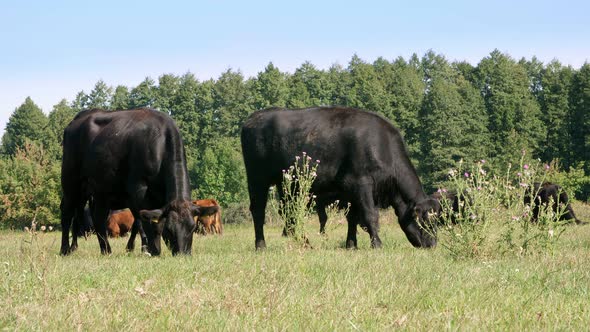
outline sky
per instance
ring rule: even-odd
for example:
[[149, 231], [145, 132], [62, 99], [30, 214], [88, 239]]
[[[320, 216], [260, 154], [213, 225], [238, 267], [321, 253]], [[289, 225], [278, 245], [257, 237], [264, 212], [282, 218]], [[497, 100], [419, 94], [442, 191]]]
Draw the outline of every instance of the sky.
[[163, 74], [183, 74], [190, 71], [200, 80], [215, 78], [228, 69], [239, 70], [247, 77], [256, 76], [270, 61], [282, 71], [292, 72], [307, 60], [322, 70], [336, 64], [346, 66], [354, 54], [369, 63], [380, 57], [391, 60], [401, 56], [407, 59], [414, 53], [421, 56], [430, 49], [452, 60], [467, 61], [475, 65], [496, 48], [516, 59], [536, 57], [545, 63], [557, 58], [562, 64], [578, 68], [590, 60], [590, 26], [587, 15], [590, 11], [590, 0], [537, 1], [522, 0], [420, 1], [347, 1], [298, 0], [294, 1], [174, 1], [126, 1], [122, 0], [82, 1], [55, 1], [7, 0], [0, 2], [0, 136], [12, 112], [29, 96], [47, 115], [61, 99], [73, 100], [79, 91], [90, 92], [99, 79], [112, 86], [121, 85], [133, 87], [149, 76], [155, 80]]

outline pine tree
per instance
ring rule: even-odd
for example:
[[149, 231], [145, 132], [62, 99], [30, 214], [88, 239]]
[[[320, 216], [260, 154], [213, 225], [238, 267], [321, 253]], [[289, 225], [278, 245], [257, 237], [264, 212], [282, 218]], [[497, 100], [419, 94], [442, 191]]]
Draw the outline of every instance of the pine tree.
[[61, 160], [63, 137], [63, 133], [66, 126], [72, 121], [76, 114], [76, 110], [69, 106], [66, 100], [62, 99], [58, 104], [54, 106], [48, 117], [47, 136], [44, 137], [44, 144], [47, 148], [47, 152], [53, 156], [55, 160]]
[[109, 103], [111, 110], [124, 110], [130, 108], [130, 95], [129, 90], [126, 86], [118, 85], [115, 90]]
[[489, 136], [487, 130], [487, 115], [483, 100], [478, 90], [447, 62], [443, 57], [438, 56], [437, 61], [430, 63], [435, 65], [428, 68], [428, 80], [429, 90], [425, 97], [420, 118], [421, 127], [420, 131], [422, 154], [420, 166], [421, 174], [427, 175], [425, 183], [430, 184], [439, 183], [445, 180], [448, 170], [454, 167], [459, 160], [471, 161], [484, 159], [487, 155]]
[[494, 145], [492, 151], [492, 156], [503, 168], [509, 162], [516, 165], [522, 150], [528, 151], [529, 155], [536, 156], [540, 154], [540, 145], [545, 136], [546, 129], [541, 119], [541, 114], [539, 106], [530, 89], [530, 82], [524, 67], [518, 64], [510, 57], [495, 49], [489, 56], [480, 61], [476, 70], [476, 83], [484, 98], [485, 103], [489, 118], [489, 130], [494, 140]]
[[572, 154], [571, 163], [585, 162], [584, 168], [587, 175], [590, 173], [590, 87], [590, 64], [586, 63], [574, 74], [571, 92], [571, 105], [570, 128], [572, 144]]
[[112, 88], [108, 86], [100, 79], [95, 85], [93, 89], [88, 96], [87, 108], [92, 108], [109, 109], [109, 103], [112, 98]]
[[24, 102], [12, 113], [6, 126], [5, 132], [2, 138], [2, 149], [5, 154], [13, 156], [18, 149], [24, 147], [27, 141], [34, 142], [43, 145], [43, 139], [47, 134], [48, 119], [38, 106], [36, 105], [30, 97], [27, 97]]
[[549, 162], [556, 158], [561, 160], [563, 166], [569, 167], [571, 164], [570, 160], [571, 140], [568, 121], [570, 112], [569, 97], [573, 75], [573, 71], [571, 67], [563, 67], [556, 59], [546, 66], [543, 72], [541, 82], [542, 89], [540, 89], [539, 97], [542, 115], [542, 119], [547, 128], [546, 136], [542, 144], [544, 148], [541, 154], [541, 158], [546, 162]]
[[262, 109], [270, 107], [285, 107], [288, 94], [287, 79], [287, 75], [279, 71], [280, 70], [271, 63], [268, 64], [263, 72], [259, 72], [254, 83], [254, 104], [257, 109]]
[[156, 89], [154, 80], [148, 77], [146, 77], [139, 85], [131, 90], [129, 98], [129, 104], [130, 108], [153, 107], [156, 96]]

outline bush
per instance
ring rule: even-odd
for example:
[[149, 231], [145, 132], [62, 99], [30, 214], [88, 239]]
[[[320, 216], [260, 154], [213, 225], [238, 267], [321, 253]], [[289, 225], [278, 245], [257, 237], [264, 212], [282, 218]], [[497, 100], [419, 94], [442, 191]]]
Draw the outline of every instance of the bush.
[[452, 190], [467, 197], [459, 202], [459, 211], [453, 211], [453, 203], [446, 199], [442, 200], [441, 226], [439, 231], [440, 245], [456, 259], [486, 257], [507, 254], [525, 255], [533, 253], [552, 252], [561, 235], [565, 231], [564, 222], [559, 220], [563, 207], [555, 213], [550, 209], [541, 209], [537, 223], [530, 220], [535, 199], [530, 199], [532, 207], [525, 204], [525, 197], [533, 198], [536, 194], [533, 189], [533, 183], [546, 181], [551, 167], [537, 162], [524, 163], [524, 154], [517, 169], [509, 165], [503, 176], [495, 175], [487, 168], [484, 160], [467, 166], [460, 161], [456, 169], [449, 170], [449, 181], [438, 190], [443, 191]]
[[3, 171], [0, 175], [0, 228], [21, 229], [26, 226], [30, 226], [33, 222], [39, 225], [54, 225], [59, 224], [59, 209], [61, 197], [60, 172], [60, 164], [52, 160], [44, 149], [33, 143], [27, 142], [23, 147], [17, 149], [14, 156], [0, 159], [0, 167]]

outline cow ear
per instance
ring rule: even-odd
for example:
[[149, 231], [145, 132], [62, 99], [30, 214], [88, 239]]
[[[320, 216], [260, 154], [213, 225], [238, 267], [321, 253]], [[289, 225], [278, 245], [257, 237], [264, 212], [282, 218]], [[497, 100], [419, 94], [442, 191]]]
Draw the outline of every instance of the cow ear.
[[153, 223], [158, 223], [159, 219], [162, 214], [162, 210], [158, 209], [154, 209], [156, 210], [140, 210], [139, 214], [140, 214], [141, 219], [145, 221], [150, 221]]
[[200, 214], [200, 207], [193, 202], [192, 202], [190, 206], [190, 210], [193, 217], [199, 216]]
[[219, 206], [215, 206], [203, 207], [201, 205], [200, 210], [200, 215], [203, 216], [207, 216], [212, 215], [218, 212], [219, 210]]

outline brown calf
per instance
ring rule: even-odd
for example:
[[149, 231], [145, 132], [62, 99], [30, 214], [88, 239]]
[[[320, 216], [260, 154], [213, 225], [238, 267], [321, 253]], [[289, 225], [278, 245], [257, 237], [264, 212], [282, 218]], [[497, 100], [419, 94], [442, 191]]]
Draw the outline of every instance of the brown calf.
[[133, 215], [129, 209], [125, 209], [121, 210], [112, 210], [110, 213], [107, 224], [107, 229], [109, 237], [117, 237], [126, 235], [131, 229], [134, 221]]
[[210, 207], [215, 206], [219, 208], [216, 213], [208, 215], [201, 215], [195, 218], [197, 225], [195, 232], [198, 232], [204, 235], [209, 234], [222, 234], [223, 230], [221, 219], [221, 209], [219, 205], [216, 200], [212, 199], [204, 199], [200, 200], [194, 200], [193, 203], [202, 207]]

